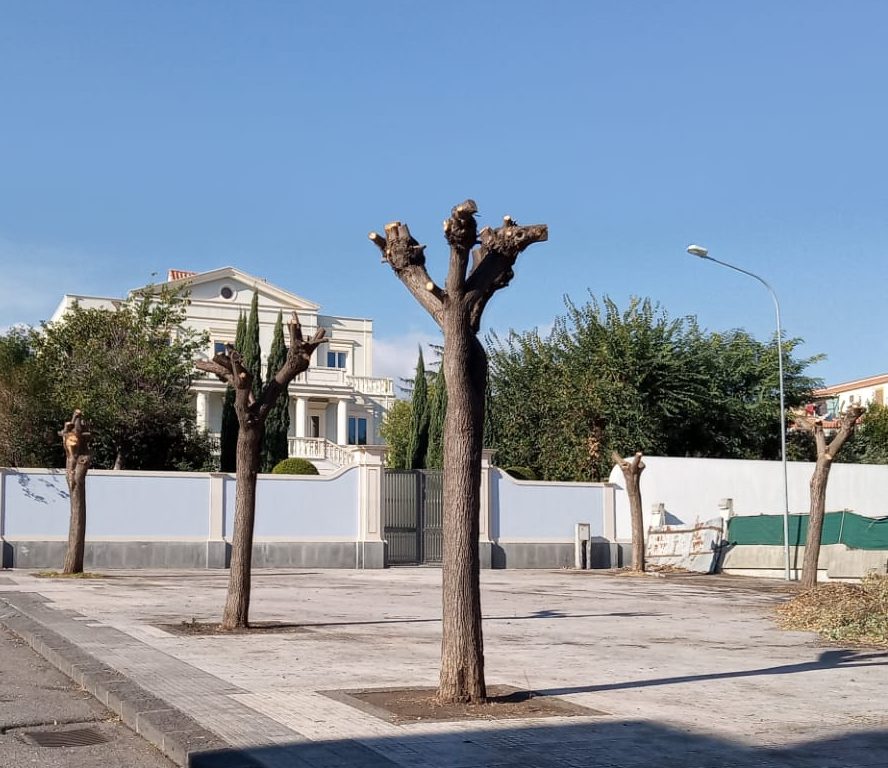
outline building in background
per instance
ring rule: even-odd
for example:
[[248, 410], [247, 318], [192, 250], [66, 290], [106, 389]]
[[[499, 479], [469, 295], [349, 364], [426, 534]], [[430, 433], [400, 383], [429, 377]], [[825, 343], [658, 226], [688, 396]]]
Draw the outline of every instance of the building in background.
[[[186, 325], [199, 332], [207, 332], [210, 340], [205, 352], [208, 359], [234, 340], [240, 313], [248, 314], [254, 293], [258, 294], [263, 377], [278, 312], [283, 312], [285, 324], [293, 310], [297, 312], [306, 337], [310, 337], [319, 326], [326, 330], [326, 338], [317, 350], [308, 370], [296, 378], [289, 388], [290, 425], [289, 456], [310, 459], [324, 472], [351, 462], [349, 448], [356, 445], [380, 443], [379, 429], [383, 416], [395, 399], [392, 379], [372, 377], [373, 323], [370, 319], [321, 314], [317, 304], [233, 267], [227, 267], [201, 273], [170, 269], [167, 286], [189, 290]], [[217, 437], [220, 431], [225, 384], [213, 377], [198, 378], [193, 385], [198, 425]], [[84, 308], [113, 309], [120, 299], [66, 294], [50, 320], [57, 321], [75, 301]]]

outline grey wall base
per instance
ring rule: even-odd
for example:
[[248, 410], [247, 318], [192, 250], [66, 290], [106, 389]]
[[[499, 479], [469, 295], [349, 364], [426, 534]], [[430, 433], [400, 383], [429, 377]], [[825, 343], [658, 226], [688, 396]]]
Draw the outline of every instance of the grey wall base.
[[[86, 541], [84, 564], [86, 569], [140, 569], [144, 568], [203, 569], [226, 569], [230, 563], [230, 544], [224, 541], [196, 542], [159, 541], [142, 542], [138, 541], [126, 542]], [[293, 567], [300, 568], [383, 568], [385, 543], [378, 542], [255, 542], [253, 549], [253, 568]], [[67, 541], [2, 541], [2, 567], [60, 569], [64, 561]]]
[[[491, 548], [491, 563], [493, 568], [528, 569], [554, 569], [575, 567], [575, 554], [574, 545], [570, 543], [504, 543], [494, 543]], [[626, 545], [602, 540], [590, 542], [590, 568], [595, 569], [620, 567], [631, 560], [631, 548]], [[484, 567], [484, 555], [482, 550], [482, 567]]]

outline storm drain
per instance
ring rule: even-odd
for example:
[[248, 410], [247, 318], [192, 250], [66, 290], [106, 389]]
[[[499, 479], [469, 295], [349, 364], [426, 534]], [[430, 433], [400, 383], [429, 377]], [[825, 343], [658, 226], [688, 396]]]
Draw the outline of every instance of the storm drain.
[[97, 730], [89, 728], [61, 731], [43, 731], [37, 730], [24, 732], [22, 736], [35, 745], [40, 747], [57, 748], [91, 746], [106, 743], [110, 740]]

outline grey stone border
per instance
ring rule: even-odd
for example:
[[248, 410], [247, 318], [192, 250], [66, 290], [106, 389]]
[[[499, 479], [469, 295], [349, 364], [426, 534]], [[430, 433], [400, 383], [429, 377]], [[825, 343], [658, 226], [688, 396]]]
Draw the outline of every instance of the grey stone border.
[[204, 728], [191, 718], [78, 647], [67, 639], [24, 614], [0, 595], [0, 624], [24, 641], [36, 652], [120, 717], [122, 722], [158, 749], [173, 762], [184, 768], [211, 766], [222, 768], [262, 768], [261, 764], [242, 754], [227, 753], [232, 747], [216, 734]]

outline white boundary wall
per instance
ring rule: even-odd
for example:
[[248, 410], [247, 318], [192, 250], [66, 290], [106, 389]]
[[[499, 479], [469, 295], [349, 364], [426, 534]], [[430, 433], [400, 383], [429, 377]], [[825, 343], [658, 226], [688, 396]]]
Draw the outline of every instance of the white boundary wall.
[[[641, 487], [646, 529], [651, 525], [651, 507], [659, 502], [665, 504], [667, 523], [674, 524], [702, 521], [725, 514], [718, 506], [723, 498], [733, 499], [733, 515], [783, 514], [784, 508], [782, 463], [778, 461], [756, 461], [717, 459], [644, 457], [645, 469], [641, 477]], [[828, 483], [826, 505], [827, 511], [851, 510], [863, 516], [876, 517], [888, 515], [888, 465], [836, 464], [831, 469]], [[809, 509], [809, 484], [814, 468], [811, 462], [788, 462], [789, 510], [791, 514], [806, 514]], [[621, 470], [615, 466], [609, 480], [619, 488], [616, 494], [616, 540], [631, 539], [628, 499]]]

